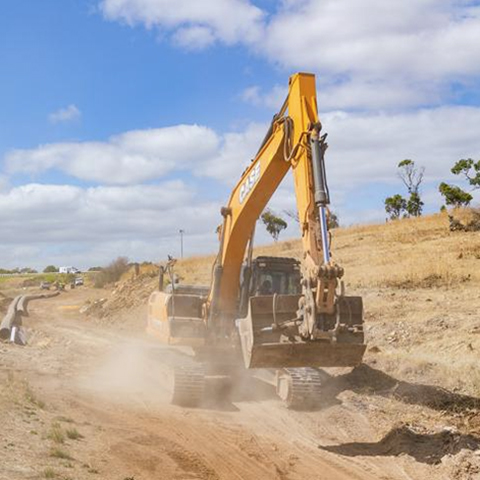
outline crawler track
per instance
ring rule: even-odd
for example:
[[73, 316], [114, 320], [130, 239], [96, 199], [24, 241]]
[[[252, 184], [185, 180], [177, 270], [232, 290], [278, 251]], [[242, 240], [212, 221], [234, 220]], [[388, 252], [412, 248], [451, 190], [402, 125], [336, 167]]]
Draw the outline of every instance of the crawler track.
[[183, 406], [198, 406], [202, 401], [205, 389], [205, 372], [202, 364], [186, 363], [185, 364], [177, 365], [173, 368], [172, 403]]
[[318, 402], [322, 384], [322, 378], [320, 372], [313, 368], [295, 368], [293, 369], [284, 369], [279, 375], [277, 386], [277, 392], [280, 397], [288, 408], [295, 409], [308, 409], [318, 405]]

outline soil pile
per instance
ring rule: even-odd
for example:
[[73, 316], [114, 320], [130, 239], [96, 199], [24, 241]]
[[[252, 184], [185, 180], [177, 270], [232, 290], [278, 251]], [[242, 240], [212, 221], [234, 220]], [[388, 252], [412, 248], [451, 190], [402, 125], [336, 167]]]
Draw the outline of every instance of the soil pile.
[[104, 318], [109, 319], [117, 316], [120, 312], [124, 312], [147, 304], [148, 296], [157, 288], [158, 282], [157, 274], [151, 272], [128, 278], [115, 284], [109, 296], [105, 298], [101, 298], [91, 302], [87, 302], [81, 309], [81, 313], [99, 318]]

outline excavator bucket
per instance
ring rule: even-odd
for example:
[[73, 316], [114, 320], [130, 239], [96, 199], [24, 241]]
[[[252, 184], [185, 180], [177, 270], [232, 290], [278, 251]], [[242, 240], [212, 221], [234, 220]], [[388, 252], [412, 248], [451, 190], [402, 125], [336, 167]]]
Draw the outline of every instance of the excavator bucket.
[[287, 368], [310, 367], [346, 367], [355, 366], [361, 363], [366, 346], [363, 342], [362, 319], [362, 306], [360, 297], [343, 297], [339, 303], [341, 322], [344, 326], [343, 331], [334, 339], [327, 338], [313, 341], [304, 341], [297, 335], [288, 337], [280, 328], [271, 328], [275, 324], [279, 325], [297, 317], [299, 295], [277, 295], [274, 303], [273, 296], [261, 296], [251, 297], [247, 316], [237, 321], [241, 339], [243, 357], [246, 368]]

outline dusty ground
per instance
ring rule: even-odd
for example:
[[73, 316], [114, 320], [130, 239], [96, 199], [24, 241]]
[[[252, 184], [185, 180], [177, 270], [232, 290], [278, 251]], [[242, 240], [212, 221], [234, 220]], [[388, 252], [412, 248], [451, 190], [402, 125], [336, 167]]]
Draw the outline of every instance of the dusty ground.
[[[132, 280], [126, 279], [108, 292], [83, 287], [59, 297], [30, 304], [31, 316], [24, 321], [31, 339], [26, 347], [0, 343], [0, 479], [111, 479], [120, 480], [179, 479], [268, 479], [291, 480], [389, 479], [480, 480], [480, 314], [480, 233], [449, 233], [443, 216], [376, 226], [334, 231], [335, 258], [346, 268], [347, 292], [364, 296], [368, 349], [364, 365], [352, 371], [331, 371], [315, 412], [293, 412], [285, 409], [268, 386], [249, 380], [233, 389], [215, 382], [203, 408], [187, 409], [169, 405], [160, 370], [162, 363], [174, 361], [178, 354], [161, 347], [143, 335], [146, 298], [157, 282], [147, 274]], [[211, 258], [186, 259], [177, 266], [184, 281], [208, 283]], [[286, 242], [260, 249], [260, 253], [299, 256], [299, 242]], [[12, 297], [17, 291], [2, 287], [2, 295]], [[91, 314], [80, 313], [88, 300]], [[9, 302], [0, 295], [1, 309]]]
[[375, 367], [375, 360], [353, 372], [343, 372], [327, 383], [317, 410], [312, 412], [293, 412], [285, 409], [269, 388], [252, 380], [237, 389], [229, 390], [212, 385], [214, 392], [201, 409], [186, 409], [169, 405], [158, 369], [162, 361], [173, 354], [145, 338], [141, 332], [144, 309], [132, 310], [128, 319], [119, 319], [114, 326], [86, 317], [78, 312], [87, 298], [102, 297], [105, 293], [90, 289], [78, 289], [55, 298], [31, 303], [31, 316], [24, 322], [31, 337], [28, 347], [0, 344], [0, 423], [0, 476], [2, 480], [53, 478], [68, 479], [260, 479], [459, 479], [474, 479], [480, 476], [479, 438], [464, 425], [475, 407], [475, 399], [429, 386], [418, 386], [409, 382], [400, 382]]

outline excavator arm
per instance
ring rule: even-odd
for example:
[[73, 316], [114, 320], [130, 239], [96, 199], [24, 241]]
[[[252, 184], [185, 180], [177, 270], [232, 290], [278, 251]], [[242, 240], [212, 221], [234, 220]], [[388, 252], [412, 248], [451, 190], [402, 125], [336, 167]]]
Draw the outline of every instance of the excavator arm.
[[312, 338], [316, 335], [315, 328], [317, 316], [322, 313], [333, 314], [335, 310], [335, 291], [343, 270], [330, 260], [327, 224], [327, 207], [329, 200], [323, 157], [326, 149], [325, 136], [320, 135], [321, 129], [317, 112], [315, 78], [313, 74], [297, 73], [290, 78], [288, 96], [280, 112], [274, 116], [270, 129], [259, 151], [233, 190], [227, 205], [221, 209], [224, 220], [220, 235], [221, 239], [220, 251], [215, 266], [212, 287], [207, 304], [209, 326], [220, 327], [226, 335], [237, 311], [240, 283], [240, 272], [248, 242], [252, 235], [257, 220], [288, 171], [292, 168], [303, 246], [303, 320], [301, 331], [304, 338]]

